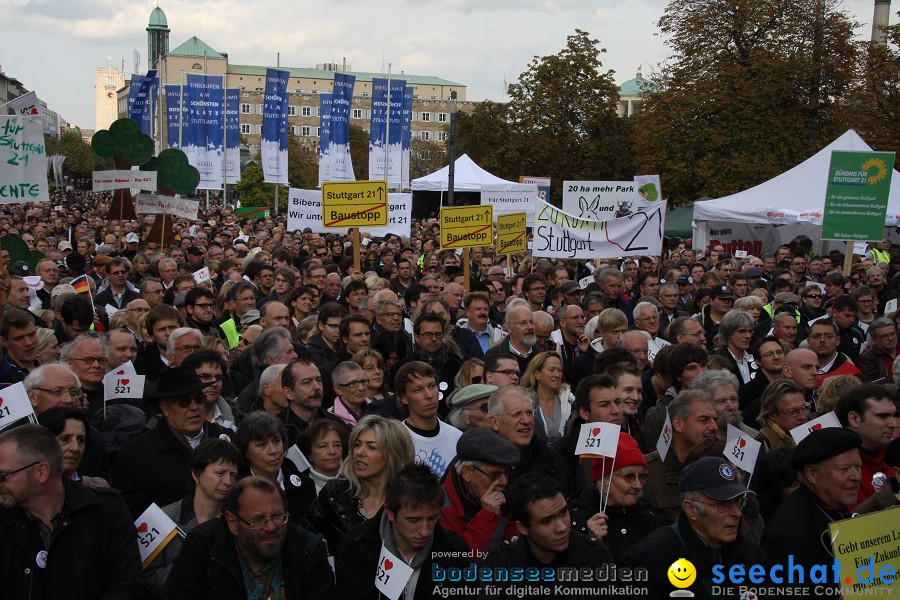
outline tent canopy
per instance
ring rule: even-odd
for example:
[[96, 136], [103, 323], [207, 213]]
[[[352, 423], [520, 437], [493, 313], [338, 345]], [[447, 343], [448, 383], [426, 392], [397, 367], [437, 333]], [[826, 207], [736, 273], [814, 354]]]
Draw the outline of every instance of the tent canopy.
[[[484, 184], [505, 184], [514, 183], [495, 176], [478, 166], [467, 154], [462, 154], [455, 162], [454, 185], [454, 191], [465, 192], [480, 192]], [[437, 171], [411, 181], [411, 187], [413, 191], [448, 191], [448, 181], [449, 165]]]
[[[721, 221], [751, 223], [768, 223], [768, 211], [773, 209], [796, 211], [800, 213], [813, 212], [821, 214], [824, 208], [831, 155], [832, 150], [855, 151], [868, 151], [872, 150], [855, 131], [849, 130], [837, 139], [802, 163], [775, 177], [754, 187], [732, 195], [712, 200], [695, 202], [693, 216], [694, 221]], [[892, 176], [888, 206], [888, 216], [900, 213], [900, 173], [895, 169]]]

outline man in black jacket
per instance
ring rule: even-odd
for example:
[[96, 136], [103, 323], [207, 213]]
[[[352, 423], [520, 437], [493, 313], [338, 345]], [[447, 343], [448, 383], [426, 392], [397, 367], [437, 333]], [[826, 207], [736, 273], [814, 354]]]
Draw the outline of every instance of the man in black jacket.
[[135, 518], [152, 503], [163, 506], [183, 498], [190, 493], [194, 485], [190, 470], [190, 458], [194, 448], [209, 437], [219, 437], [230, 441], [231, 430], [205, 420], [205, 396], [202, 390], [213, 383], [204, 383], [191, 367], [168, 367], [162, 371], [154, 390], [147, 394], [146, 399], [158, 403], [163, 417], [155, 427], [132, 440], [119, 451], [113, 470], [114, 484], [121, 489]]
[[50, 431], [38, 425], [26, 424], [0, 435], [0, 505], [0, 576], [3, 582], [2, 598], [65, 598], [75, 600], [105, 598], [142, 598], [144, 593], [135, 528], [124, 502], [118, 492], [107, 489], [91, 489], [62, 478], [62, 454], [59, 443]]
[[[443, 499], [443, 489], [436, 475], [425, 464], [413, 464], [405, 467], [387, 484], [385, 509], [377, 516], [355, 526], [345, 533], [336, 555], [335, 566], [339, 594], [342, 600], [361, 600], [379, 597], [375, 579], [379, 576], [386, 581], [393, 561], [382, 548], [391, 553], [396, 560], [403, 562], [413, 570], [404, 587], [412, 586], [412, 599], [419, 600], [434, 598], [436, 587], [460, 586], [449, 582], [445, 574], [448, 568], [460, 569], [468, 565], [469, 548], [456, 534], [444, 530], [438, 525]], [[407, 589], [401, 597], [409, 597]]]
[[269, 598], [276, 597], [292, 600], [303, 598], [334, 598], [336, 594], [333, 575], [327, 561], [322, 539], [289, 522], [283, 494], [277, 486], [263, 477], [251, 476], [241, 480], [234, 486], [223, 504], [224, 515], [198, 526], [186, 538], [166, 583], [167, 598], [174, 600]]

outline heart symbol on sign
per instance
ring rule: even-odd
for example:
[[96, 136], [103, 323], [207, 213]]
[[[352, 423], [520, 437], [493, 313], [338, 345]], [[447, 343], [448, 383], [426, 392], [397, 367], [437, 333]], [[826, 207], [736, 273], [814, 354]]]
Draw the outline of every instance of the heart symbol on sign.
[[388, 560], [390, 559], [385, 559], [384, 564], [385, 570], [389, 570], [392, 569], [393, 565], [392, 561]]
[[669, 429], [667, 425], [664, 429], [664, 434], [668, 435], [669, 431]]
[[115, 373], [118, 375], [122, 375], [126, 372], [124, 370], [120, 370]]
[[4, 398], [0, 397], [0, 407], [2, 407], [3, 403], [3, 399]]
[[819, 423], [815, 424], [810, 428], [813, 430], [818, 430], [822, 429], [822, 425]]
[[746, 444], [746, 440], [744, 438], [740, 438], [739, 443], [739, 447], [743, 448]]
[[122, 386], [123, 385], [128, 385], [128, 384], [130, 380], [128, 379], [121, 379]]
[[592, 431], [592, 435], [596, 437], [597, 436], [598, 436], [601, 431], [601, 429], [599, 428], [593, 428]]
[[144, 522], [139, 525], [137, 529], [139, 533], [143, 533], [147, 532], [148, 528], [148, 526], [146, 522]]

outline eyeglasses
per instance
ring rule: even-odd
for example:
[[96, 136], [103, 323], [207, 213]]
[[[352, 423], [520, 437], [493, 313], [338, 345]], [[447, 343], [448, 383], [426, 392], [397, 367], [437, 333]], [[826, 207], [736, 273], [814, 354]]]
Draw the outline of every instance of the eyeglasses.
[[807, 294], [806, 297], [808, 299], [821, 299], [823, 295], [819, 294]]
[[837, 336], [833, 334], [827, 334], [821, 333], [819, 334], [814, 334], [809, 336], [809, 339], [814, 340], [834, 340]]
[[497, 481], [501, 476], [505, 476], [509, 478], [514, 470], [515, 468], [511, 467], [505, 470], [489, 473], [476, 466], [473, 465], [473, 469], [481, 473], [489, 478], [493, 482]]
[[121, 271], [109, 271], [108, 274], [111, 275], [125, 275], [126, 273], [127, 272], [123, 270]]
[[96, 363], [101, 366], [107, 364], [108, 360], [106, 357], [93, 357], [75, 358], [73, 357], [69, 360], [74, 360], [81, 361], [88, 365], [92, 365]]
[[173, 400], [177, 405], [182, 408], [188, 408], [191, 404], [204, 405], [205, 403], [205, 398], [201, 395], [191, 397], [183, 397]]
[[699, 500], [693, 500], [705, 505], [714, 507], [719, 513], [726, 513], [736, 507], [742, 509], [746, 506], [747, 500], [746, 495], [743, 495], [729, 500], [710, 502]]
[[633, 473], [613, 473], [613, 475], [617, 476], [623, 479], [627, 484], [632, 484], [638, 479], [643, 483], [647, 481], [649, 477], [649, 474], [645, 472], [640, 474], [631, 472]]
[[517, 420], [525, 416], [532, 418], [535, 416], [535, 412], [532, 408], [527, 410], [522, 410], [510, 413], [511, 412], [505, 412], [504, 414], [512, 419]]
[[502, 370], [497, 370], [492, 372], [504, 375], [508, 377], [513, 377], [511, 376], [519, 377], [521, 373], [517, 370], [513, 369], [506, 369]]
[[30, 464], [14, 470], [4, 473], [0, 473], [0, 483], [2, 483], [8, 479], [8, 478], [17, 473], [25, 470], [38, 464], [44, 461], [35, 461]]
[[239, 515], [235, 513], [230, 513], [245, 524], [252, 530], [258, 531], [264, 529], [266, 525], [270, 522], [276, 527], [280, 527], [286, 525], [289, 519], [289, 513], [285, 512], [268, 517], [261, 517], [249, 520], [244, 519]]
[[777, 356], [784, 356], [784, 352], [781, 350], [775, 350], [760, 354], [760, 358], [764, 358], [766, 359], [771, 358]]
[[382, 313], [382, 316], [394, 319], [394, 318], [398, 318], [398, 319], [402, 317], [402, 312], [384, 312], [386, 313]]
[[444, 334], [441, 332], [422, 332], [415, 335], [421, 337], [424, 339], [430, 340], [442, 338]]
[[352, 388], [365, 387], [369, 384], [370, 380], [368, 379], [362, 379], [360, 380], [356, 380], [345, 383], [337, 383], [336, 386], [344, 388]]
[[795, 417], [801, 413], [806, 411], [806, 407], [799, 407], [786, 410], [780, 410], [777, 412], [791, 417]]
[[193, 306], [199, 308], [207, 309], [211, 309], [215, 306], [214, 305], [213, 303], [196, 303], [191, 306]]
[[82, 390], [78, 388], [49, 389], [36, 387], [32, 389], [34, 389], [45, 392], [52, 397], [57, 398], [61, 397], [67, 394], [73, 398], [79, 398], [84, 395]]
[[185, 345], [181, 346], [175, 346], [175, 350], [179, 352], [194, 352], [199, 351], [203, 349], [203, 345]]
[[224, 381], [224, 376], [220, 374], [216, 375], [212, 374], [198, 374], [198, 376], [201, 380], [205, 382], [218, 381]]

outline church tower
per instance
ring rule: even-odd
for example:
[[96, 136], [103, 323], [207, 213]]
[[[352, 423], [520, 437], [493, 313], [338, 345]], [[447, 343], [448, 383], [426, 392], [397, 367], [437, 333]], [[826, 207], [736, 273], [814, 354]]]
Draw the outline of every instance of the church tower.
[[149, 68], [156, 68], [159, 60], [162, 56], [168, 54], [169, 48], [169, 36], [170, 30], [167, 24], [167, 19], [165, 14], [162, 9], [157, 6], [151, 13], [148, 25], [146, 29], [148, 36], [148, 52], [147, 59]]
[[886, 44], [886, 31], [883, 29], [889, 25], [890, 7], [890, 0], [875, 0], [871, 39], [872, 42]]

